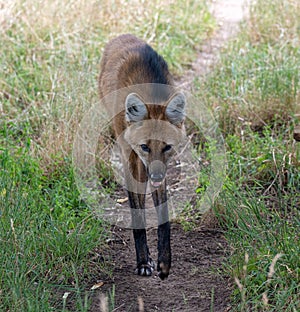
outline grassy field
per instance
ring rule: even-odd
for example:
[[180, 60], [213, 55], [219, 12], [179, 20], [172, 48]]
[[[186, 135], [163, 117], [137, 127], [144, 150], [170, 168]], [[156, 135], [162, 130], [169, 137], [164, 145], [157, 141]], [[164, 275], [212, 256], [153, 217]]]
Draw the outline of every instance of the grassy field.
[[[173, 72], [180, 76], [195, 57], [195, 51], [216, 26], [203, 1], [154, 1], [146, 8], [142, 1], [85, 1], [54, 1], [16, 0], [0, 4], [0, 208], [0, 311], [67, 311], [64, 293], [69, 293], [75, 303], [71, 310], [87, 311], [90, 303], [88, 293], [94, 272], [103, 272], [110, 276], [110, 266], [99, 255], [108, 235], [107, 225], [94, 217], [87, 205], [81, 200], [73, 176], [71, 152], [76, 127], [83, 114], [97, 99], [97, 78], [103, 46], [111, 37], [124, 32], [131, 32], [147, 40], [167, 59]], [[233, 311], [298, 311], [300, 307], [300, 239], [300, 144], [293, 141], [293, 129], [300, 121], [300, 44], [300, 6], [297, 0], [258, 0], [251, 8], [249, 21], [242, 26], [240, 35], [224, 49], [220, 62], [205, 81], [195, 80], [195, 93], [215, 110], [226, 143], [228, 166], [228, 175], [220, 197], [213, 208], [225, 230], [230, 247], [230, 255], [226, 264], [227, 273], [236, 281], [232, 297]]]
[[300, 144], [293, 139], [293, 130], [300, 121], [300, 50], [299, 46], [300, 34], [300, 6], [298, 1], [258, 1], [251, 7], [249, 20], [242, 26], [240, 35], [231, 42], [223, 52], [220, 63], [205, 81], [196, 83], [199, 95], [211, 103], [219, 118], [219, 122], [226, 141], [228, 168], [227, 180], [215, 208], [217, 214], [226, 231], [226, 236], [231, 247], [231, 254], [227, 263], [228, 272], [235, 280], [236, 285], [233, 295], [234, 311], [299, 311], [300, 307], [300, 236]]

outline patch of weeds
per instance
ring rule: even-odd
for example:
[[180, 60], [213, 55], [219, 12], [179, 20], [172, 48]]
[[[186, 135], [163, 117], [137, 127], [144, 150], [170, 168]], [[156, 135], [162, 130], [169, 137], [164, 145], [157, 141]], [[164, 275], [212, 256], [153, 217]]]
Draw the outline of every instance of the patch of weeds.
[[212, 108], [218, 115], [219, 125], [224, 135], [227, 151], [227, 178], [213, 210], [226, 230], [226, 237], [231, 247], [232, 255], [226, 264], [227, 269], [235, 280], [236, 286], [233, 296], [235, 304], [234, 309], [238, 311], [298, 311], [300, 304], [298, 296], [300, 283], [299, 274], [299, 241], [300, 217], [299, 213], [300, 193], [299, 157], [300, 145], [293, 140], [293, 126], [299, 122], [299, 97], [300, 91], [299, 69], [300, 57], [298, 24], [300, 9], [298, 2], [278, 0], [274, 1], [258, 1], [250, 6], [250, 19], [242, 26], [240, 35], [225, 48], [219, 63], [205, 82], [198, 81], [196, 86], [210, 103]]
[[[203, 41], [212, 33], [216, 26], [213, 18], [208, 10], [207, 4], [202, 1], [188, 1], [184, 2], [180, 1], [174, 1], [165, 9], [163, 4], [156, 14], [156, 28], [151, 31], [155, 37], [154, 46], [156, 46], [159, 52], [163, 55], [174, 73], [182, 73], [184, 68], [191, 65], [191, 63], [194, 59], [195, 51], [200, 48]], [[170, 16], [174, 17], [171, 20]]]
[[[215, 211], [221, 222], [227, 230], [226, 235], [233, 249], [233, 255], [227, 266], [237, 283], [235, 295], [238, 310], [253, 309], [270, 311], [283, 310], [292, 311], [300, 305], [296, 295], [299, 290], [295, 285], [295, 281], [299, 281], [299, 260], [295, 258], [299, 251], [299, 224], [300, 217], [298, 209], [300, 198], [300, 189], [299, 160], [297, 156], [299, 152], [299, 146], [295, 144], [291, 138], [291, 131], [274, 131], [267, 128], [261, 133], [253, 132], [249, 127], [242, 137], [228, 135], [226, 139], [227, 146], [228, 172], [228, 177], [218, 201], [218, 206]], [[269, 272], [273, 259], [276, 259], [276, 255], [282, 255], [276, 265], [276, 269], [271, 278]], [[244, 258], [247, 253], [246, 265]]]
[[96, 166], [97, 166], [97, 172], [99, 177], [99, 181], [101, 185], [107, 194], [112, 194], [115, 192], [117, 185], [112, 167], [105, 161], [99, 159]]
[[4, 147], [0, 154], [0, 194], [1, 198], [0, 207], [1, 246], [0, 250], [1, 266], [0, 272], [1, 280], [1, 299], [0, 304], [1, 310], [20, 311], [49, 311], [54, 303], [50, 297], [53, 287], [61, 288], [65, 285], [72, 284], [75, 269], [80, 283], [94, 272], [101, 272], [105, 268], [105, 263], [93, 263], [92, 270], [89, 258], [95, 248], [102, 245], [105, 237], [105, 224], [95, 218], [85, 204], [80, 201], [78, 192], [74, 183], [70, 167], [61, 168], [60, 173], [46, 179], [36, 160], [30, 156], [28, 149], [21, 147], [15, 147], [13, 151]]
[[[253, 131], [260, 131], [265, 127], [279, 127], [288, 124], [299, 112], [299, 93], [300, 85], [299, 74], [300, 52], [299, 47], [295, 44], [299, 38], [299, 33], [295, 29], [297, 22], [293, 25], [287, 22], [286, 16], [290, 16], [288, 20], [298, 20], [300, 8], [295, 1], [278, 1], [259, 1], [251, 6], [250, 20], [245, 22], [238, 37], [224, 49], [219, 63], [204, 82], [198, 82], [199, 93], [206, 94], [206, 98], [212, 103], [212, 108], [218, 112], [220, 126], [224, 135], [231, 134], [241, 135], [245, 127], [250, 126]], [[275, 29], [282, 32], [280, 36], [275, 36], [269, 29]], [[261, 32], [259, 39], [253, 35], [254, 29]], [[271, 14], [279, 14], [271, 18]], [[261, 12], [268, 12], [265, 16]], [[268, 22], [273, 24], [267, 27]]]
[[[284, 310], [293, 311], [300, 305], [296, 295], [299, 291], [299, 287], [294, 285], [299, 285], [299, 258], [296, 256], [299, 252], [299, 238], [297, 234], [299, 230], [299, 219], [300, 215], [295, 210], [291, 219], [288, 213], [278, 212], [279, 207], [275, 210], [270, 210], [265, 204], [263, 200], [257, 200], [257, 196], [255, 192], [249, 189], [242, 191], [232, 184], [222, 195], [223, 209], [222, 218], [227, 229], [226, 236], [231, 244], [233, 249], [233, 255], [227, 267], [231, 272], [236, 281], [237, 287], [235, 293], [235, 298], [238, 311], [243, 311], [246, 309], [254, 309], [270, 311]], [[276, 265], [272, 262], [276, 260]]]
[[[298, 209], [300, 198], [300, 189], [299, 160], [297, 156], [299, 152], [299, 146], [295, 144], [291, 138], [291, 131], [274, 131], [266, 127], [262, 133], [253, 132], [249, 127], [242, 137], [235, 135], [228, 135], [226, 139], [227, 146], [228, 176], [223, 189], [219, 197], [215, 211], [221, 224], [226, 228], [226, 236], [232, 246], [233, 254], [228, 264], [228, 269], [236, 281], [237, 287], [234, 293], [238, 311], [243, 311], [248, 309], [272, 311], [282, 310], [293, 311], [300, 305], [296, 295], [299, 290], [295, 283], [299, 285], [299, 260], [296, 256], [299, 252], [299, 239], [300, 217]], [[279, 255], [281, 256], [277, 261], [271, 277], [270, 268]]]

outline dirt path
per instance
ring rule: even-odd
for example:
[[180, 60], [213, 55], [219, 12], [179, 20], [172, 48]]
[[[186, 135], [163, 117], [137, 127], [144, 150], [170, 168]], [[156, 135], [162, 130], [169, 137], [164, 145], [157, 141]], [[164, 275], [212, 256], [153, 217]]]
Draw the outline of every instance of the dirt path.
[[[228, 284], [228, 279], [223, 277], [218, 270], [225, 255], [226, 242], [219, 230], [200, 230], [184, 232], [178, 224], [172, 224], [172, 241], [173, 265], [171, 273], [168, 279], [162, 282], [156, 274], [151, 277], [140, 277], [133, 274], [135, 266], [135, 251], [131, 231], [118, 228], [115, 229], [115, 238], [111, 244], [109, 253], [114, 265], [113, 279], [105, 284], [101, 289], [101, 293], [108, 293], [115, 284], [115, 311], [187, 311], [229, 311], [230, 307], [229, 302], [230, 288]], [[156, 229], [148, 230], [148, 243], [152, 258], [157, 259], [155, 250], [157, 244]], [[101, 296], [99, 292], [95, 297], [92, 311], [101, 311]]]
[[[114, 297], [115, 302], [114, 311], [187, 311], [191, 312], [206, 311], [224, 312], [230, 310], [229, 298], [231, 291], [228, 278], [223, 276], [220, 271], [222, 262], [226, 256], [227, 245], [221, 230], [203, 228], [193, 231], [184, 232], [179, 224], [172, 224], [172, 251], [173, 257], [171, 274], [167, 280], [161, 281], [156, 274], [149, 278], [140, 277], [133, 274], [135, 267], [135, 250], [131, 231], [118, 228], [114, 228], [114, 238], [107, 253], [114, 265], [113, 278], [105, 283], [99, 290], [95, 292], [91, 311], [107, 311], [100, 305], [103, 300], [103, 294], [109, 293], [115, 284]], [[189, 70], [178, 83], [188, 90], [191, 86], [194, 78], [205, 75], [218, 58], [218, 53], [230, 37], [234, 35], [238, 28], [238, 23], [243, 19], [243, 0], [216, 0], [212, 6], [212, 11], [218, 22], [219, 28], [211, 40], [205, 44], [200, 52], [196, 61]], [[152, 257], [156, 259], [157, 236], [155, 229], [149, 229], [148, 234], [148, 243]]]
[[218, 24], [218, 28], [217, 30], [210, 40], [203, 45], [201, 50], [198, 55], [196, 61], [192, 64], [191, 68], [182, 78], [178, 84], [185, 88], [190, 89], [192, 82], [195, 77], [202, 77], [209, 72], [210, 69], [217, 61], [222, 48], [238, 31], [239, 24], [243, 19], [247, 17], [247, 0], [216, 0], [212, 2], [211, 11], [215, 18]]

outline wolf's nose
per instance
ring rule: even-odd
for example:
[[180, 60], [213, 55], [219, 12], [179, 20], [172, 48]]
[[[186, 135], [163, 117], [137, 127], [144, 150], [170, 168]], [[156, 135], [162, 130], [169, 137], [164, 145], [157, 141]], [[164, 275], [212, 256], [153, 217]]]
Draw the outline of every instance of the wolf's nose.
[[151, 173], [150, 175], [150, 179], [155, 182], [159, 182], [163, 180], [164, 176], [162, 173]]
[[159, 160], [155, 160], [151, 162], [149, 168], [149, 176], [152, 186], [157, 187], [159, 187], [162, 183], [165, 177], [166, 171], [166, 165], [162, 162]]

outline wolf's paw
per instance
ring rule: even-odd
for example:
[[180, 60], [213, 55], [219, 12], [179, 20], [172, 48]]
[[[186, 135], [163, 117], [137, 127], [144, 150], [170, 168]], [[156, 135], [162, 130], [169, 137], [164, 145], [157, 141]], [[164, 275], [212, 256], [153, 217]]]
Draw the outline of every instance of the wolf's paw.
[[161, 262], [159, 263], [158, 264], [157, 269], [159, 278], [162, 280], [166, 279], [169, 275], [170, 267], [170, 265], [166, 265], [162, 262]]
[[142, 276], [151, 276], [153, 271], [154, 271], [154, 264], [152, 260], [149, 260], [147, 264], [142, 264], [137, 267], [135, 271], [136, 274]]

